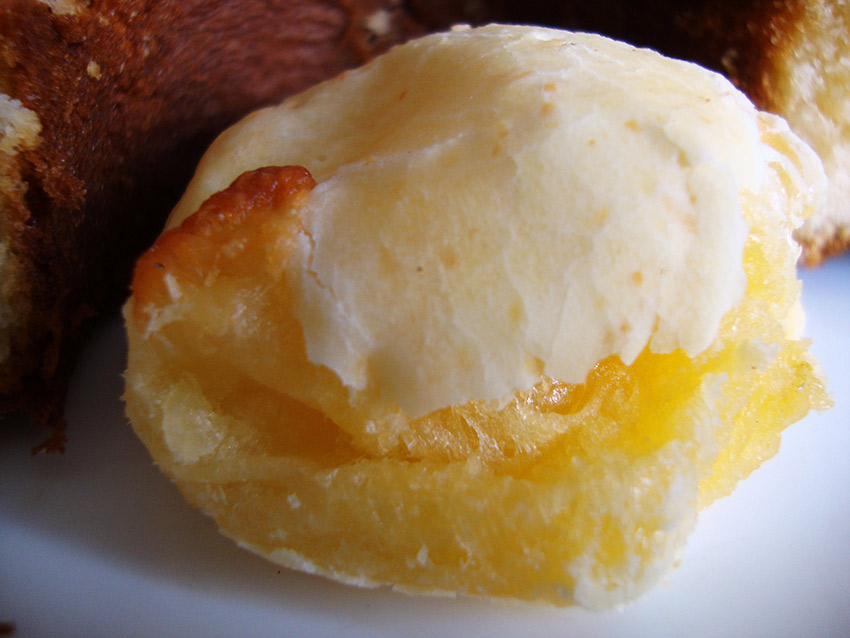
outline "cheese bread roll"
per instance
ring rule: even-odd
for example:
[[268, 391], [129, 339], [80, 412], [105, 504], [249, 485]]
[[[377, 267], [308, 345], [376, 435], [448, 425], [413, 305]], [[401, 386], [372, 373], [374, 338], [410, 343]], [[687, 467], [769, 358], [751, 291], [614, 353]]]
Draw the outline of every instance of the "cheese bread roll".
[[721, 76], [604, 38], [540, 28], [495, 25], [428, 36], [399, 47], [364, 66], [245, 119], [221, 135], [205, 156], [163, 235], [138, 263], [126, 315], [129, 344], [126, 396], [128, 416], [158, 465], [175, 481], [189, 502], [203, 509], [238, 543], [280, 564], [357, 585], [604, 607], [632, 600], [674, 565], [699, 511], [777, 451], [781, 429], [827, 403], [822, 380], [802, 338], [793, 228], [814, 209], [825, 185], [820, 161], [777, 117], [760, 113]]

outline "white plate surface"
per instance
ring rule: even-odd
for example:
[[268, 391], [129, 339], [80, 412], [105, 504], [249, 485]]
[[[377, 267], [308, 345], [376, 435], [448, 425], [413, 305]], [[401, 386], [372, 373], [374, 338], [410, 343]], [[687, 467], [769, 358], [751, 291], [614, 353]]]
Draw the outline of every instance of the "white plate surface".
[[19, 419], [5, 419], [0, 426], [0, 622], [14, 622], [18, 637], [321, 636], [523, 636], [605, 636], [850, 637], [850, 259], [843, 257], [815, 271], [802, 271], [808, 335], [814, 339], [813, 350], [829, 377], [835, 408], [823, 414], [814, 413], [785, 432], [781, 451], [729, 496], [703, 512], [680, 567], [650, 594], [626, 608], [605, 613], [450, 599], [412, 598], [385, 590], [363, 591], [280, 569], [232, 545], [205, 517], [184, 504], [176, 489], [157, 471], [123, 417], [121, 400], [124, 341], [118, 316], [104, 323], [85, 353], [73, 382], [68, 409], [70, 443], [64, 456], [29, 457], [28, 450], [37, 440]]

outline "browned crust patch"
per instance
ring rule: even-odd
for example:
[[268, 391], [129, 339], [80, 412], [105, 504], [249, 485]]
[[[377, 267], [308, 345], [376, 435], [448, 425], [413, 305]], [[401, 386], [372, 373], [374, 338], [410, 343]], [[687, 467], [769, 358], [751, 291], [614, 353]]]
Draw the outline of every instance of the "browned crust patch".
[[252, 230], [260, 227], [270, 215], [289, 215], [296, 204], [315, 186], [316, 182], [305, 168], [296, 166], [259, 168], [242, 174], [226, 189], [210, 196], [195, 213], [186, 218], [180, 226], [164, 232], [137, 262], [132, 283], [133, 299], [133, 317], [137, 328], [143, 333], [155, 310], [173, 301], [169, 285], [196, 286], [202, 285], [209, 273], [223, 261], [231, 261], [235, 256], [226, 247], [235, 246], [240, 253], [251, 249], [248, 245]]

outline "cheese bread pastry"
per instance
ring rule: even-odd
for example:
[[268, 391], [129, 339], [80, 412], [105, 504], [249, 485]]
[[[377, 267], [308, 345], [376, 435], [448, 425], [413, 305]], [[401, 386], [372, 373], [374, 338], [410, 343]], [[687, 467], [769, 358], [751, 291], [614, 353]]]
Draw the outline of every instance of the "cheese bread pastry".
[[125, 313], [129, 343], [126, 396], [128, 418], [160, 467], [175, 481], [189, 502], [207, 512], [238, 543], [280, 564], [357, 585], [606, 607], [638, 597], [675, 564], [699, 510], [726, 493], [777, 450], [781, 429], [827, 403], [822, 378], [803, 338], [793, 229], [816, 207], [825, 183], [820, 161], [778, 117], [759, 112], [717, 73], [604, 38], [541, 28], [493, 25], [432, 35], [400, 46], [362, 67], [245, 118], [213, 143], [160, 238], [138, 263]]

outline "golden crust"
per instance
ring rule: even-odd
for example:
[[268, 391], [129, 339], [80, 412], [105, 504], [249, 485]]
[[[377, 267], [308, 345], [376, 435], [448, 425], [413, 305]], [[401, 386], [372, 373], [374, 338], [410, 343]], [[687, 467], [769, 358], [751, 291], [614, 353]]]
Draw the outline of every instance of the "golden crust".
[[169, 288], [169, 281], [178, 281], [182, 285], [201, 285], [212, 262], [215, 270], [221, 270], [221, 263], [231, 257], [222, 247], [228, 245], [228, 235], [232, 227], [238, 227], [250, 214], [253, 224], [257, 223], [257, 218], [278, 212], [286, 214], [302, 195], [315, 186], [315, 181], [305, 168], [293, 166], [280, 167], [264, 167], [244, 173], [226, 189], [213, 195], [191, 216], [178, 227], [164, 232], [140, 258], [135, 267], [132, 288], [135, 299], [134, 320], [141, 331], [146, 332], [157, 309], [173, 300]]

